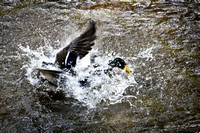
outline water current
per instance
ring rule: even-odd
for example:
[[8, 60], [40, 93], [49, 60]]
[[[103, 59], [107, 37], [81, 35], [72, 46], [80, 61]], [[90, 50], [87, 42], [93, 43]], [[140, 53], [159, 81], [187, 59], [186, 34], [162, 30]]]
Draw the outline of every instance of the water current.
[[[192, 1], [188, 0], [147, 0], [137, 0], [133, 1], [127, 0], [100, 0], [96, 1], [90, 0], [85, 1], [81, 0], [52, 0], [46, 1], [34, 0], [30, 1], [20, 0], [1, 0], [0, 7], [0, 78], [0, 132], [114, 132], [200, 132], [200, 1], [196, 0]], [[87, 57], [80, 61], [76, 67], [78, 74], [76, 77], [68, 75], [68, 82], [61, 84], [57, 87], [52, 85], [47, 82], [42, 82], [37, 79], [37, 67], [41, 67], [43, 61], [54, 63], [56, 53], [67, 45], [87, 28], [89, 19], [95, 20], [97, 28], [97, 38], [91, 52], [100, 55], [94, 60], [101, 66], [97, 69], [106, 69], [109, 60], [119, 57], [123, 58], [133, 73], [128, 74], [124, 71], [116, 69], [109, 75], [103, 73], [100, 75], [90, 75], [88, 71], [95, 71], [86, 65]], [[91, 86], [83, 86], [78, 85], [78, 80], [87, 76], [90, 76]]]

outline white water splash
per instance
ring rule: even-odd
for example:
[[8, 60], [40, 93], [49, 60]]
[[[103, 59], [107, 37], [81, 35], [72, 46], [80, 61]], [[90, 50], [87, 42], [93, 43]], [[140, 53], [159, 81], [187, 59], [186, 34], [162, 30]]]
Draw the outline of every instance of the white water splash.
[[[133, 74], [127, 74], [123, 69], [123, 71], [117, 68], [114, 68], [114, 71], [111, 72], [111, 76], [110, 76], [102, 71], [100, 75], [90, 74], [98, 70], [104, 70], [108, 68], [108, 64], [109, 60], [111, 60], [115, 58], [116, 57], [107, 56], [103, 56], [105, 57], [98, 57], [95, 59], [95, 63], [100, 65], [96, 68], [92, 67], [88, 67], [88, 65], [85, 65], [85, 61], [89, 61], [88, 57], [80, 61], [79, 60], [75, 69], [78, 73], [77, 76], [72, 76], [68, 74], [64, 75], [66, 76], [68, 80], [65, 85], [65, 87], [59, 88], [59, 89], [63, 89], [65, 92], [79, 101], [83, 103], [90, 108], [94, 108], [98, 105], [102, 103], [102, 102], [108, 104], [106, 105], [117, 103], [115, 102], [120, 102], [120, 100], [123, 96], [123, 94], [126, 88], [136, 83]], [[27, 77], [31, 84], [35, 85], [39, 81], [36, 76], [35, 68], [41, 67], [43, 61], [48, 62], [54, 62], [56, 53], [59, 51], [57, 50], [53, 50], [52, 46], [50, 46], [46, 44], [44, 47], [41, 47], [35, 50], [31, 50], [28, 46], [26, 47], [21, 46], [23, 45], [19, 45], [19, 49], [24, 53], [20, 56], [24, 56], [28, 57], [29, 61], [25, 63], [23, 67], [27, 70], [27, 74], [26, 72]], [[81, 86], [80, 85], [79, 81], [84, 79], [88, 76], [88, 80], [91, 84], [87, 87]], [[49, 56], [45, 55], [44, 51], [48, 51], [49, 49], [49, 53], [52, 53], [52, 56], [48, 57]], [[97, 52], [94, 50], [90, 51], [93, 52]], [[58, 88], [55, 88], [56, 91]], [[131, 66], [127, 66], [130, 67], [131, 69]]]
[[147, 49], [140, 52], [139, 53], [137, 57], [140, 58], [145, 58], [150, 59], [154, 58], [152, 52], [154, 48], [155, 50], [156, 46], [153, 45], [153, 47], [152, 45], [149, 49], [148, 47]]
[[[53, 62], [55, 58], [54, 53], [58, 51], [53, 51], [53, 48], [46, 43], [45, 43], [44, 47], [40, 47], [35, 50], [31, 50], [29, 46], [27, 46], [25, 47], [20, 44], [19, 45], [19, 49], [22, 53], [19, 54], [20, 57], [23, 58], [25, 57], [29, 59], [28, 60], [27, 62], [23, 64], [23, 68], [25, 68], [27, 72], [26, 75], [31, 84], [35, 85], [36, 84], [37, 84], [39, 80], [36, 77], [36, 73], [34, 73], [36, 68], [41, 67], [43, 61], [49, 62]], [[49, 51], [49, 53], [53, 53], [52, 56], [46, 56], [44, 51]]]

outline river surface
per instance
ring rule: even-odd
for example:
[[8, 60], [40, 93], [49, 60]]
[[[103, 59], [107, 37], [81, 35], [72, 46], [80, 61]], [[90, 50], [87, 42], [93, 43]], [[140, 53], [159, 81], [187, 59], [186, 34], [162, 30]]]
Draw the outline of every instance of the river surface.
[[[192, 1], [188, 0], [167, 1], [163, 0], [157, 1], [153, 0], [145, 1], [140, 0], [133, 2], [127, 1], [123, 2], [106, 0], [90, 1], [74, 0], [51, 1], [47, 2], [39, 1], [1, 0], [0, 7], [0, 101], [0, 132], [45, 132], [49, 133], [54, 132], [189, 132], [196, 133], [200, 132], [200, 2], [197, 0]], [[117, 69], [109, 75], [90, 75], [91, 86], [86, 87], [82, 87], [77, 84], [77, 77], [70, 77], [66, 85], [55, 87], [48, 83], [39, 81], [36, 76], [37, 72], [35, 68], [41, 66], [42, 61], [54, 62], [56, 53], [86, 29], [89, 19], [93, 19], [96, 23], [97, 29], [97, 37], [92, 52], [98, 52], [98, 56], [95, 61], [104, 69], [111, 58], [120, 57], [127, 61], [127, 65], [133, 72], [129, 74]], [[76, 69], [80, 70], [78, 79], [88, 75], [88, 71], [84, 71], [82, 67], [85, 63], [84, 61], [79, 63]]]

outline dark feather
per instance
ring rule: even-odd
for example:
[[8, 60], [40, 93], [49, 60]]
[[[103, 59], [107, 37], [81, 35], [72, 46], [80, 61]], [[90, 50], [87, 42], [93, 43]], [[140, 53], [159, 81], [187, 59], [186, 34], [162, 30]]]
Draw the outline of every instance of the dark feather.
[[[66, 68], [68, 68], [75, 67], [77, 58], [81, 59], [86, 55], [87, 55], [90, 50], [91, 50], [93, 45], [94, 45], [94, 41], [96, 38], [96, 34], [95, 36], [96, 30], [95, 22], [92, 19], [89, 26], [84, 33], [83, 33], [69, 44], [69, 45], [64, 48], [59, 52], [58, 52], [56, 56], [56, 60], [55, 63], [57, 63], [61, 69]], [[65, 64], [66, 57], [69, 52], [68, 60], [67, 58], [67, 63]]]

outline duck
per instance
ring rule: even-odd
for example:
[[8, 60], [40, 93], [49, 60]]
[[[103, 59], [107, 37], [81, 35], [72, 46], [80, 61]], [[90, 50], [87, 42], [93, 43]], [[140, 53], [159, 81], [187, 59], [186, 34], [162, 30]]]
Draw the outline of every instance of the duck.
[[[60, 75], [68, 73], [74, 76], [76, 76], [76, 71], [74, 71], [74, 69], [77, 64], [77, 60], [80, 60], [87, 55], [95, 44], [96, 34], [96, 24], [93, 20], [89, 20], [89, 25], [85, 31], [76, 38], [69, 43], [69, 45], [68, 45], [62, 49], [56, 54], [56, 58], [54, 63], [48, 63], [44, 61], [42, 63], [42, 68], [37, 68], [38, 71], [37, 76], [40, 80], [44, 81], [46, 80], [50, 83], [57, 86], [58, 78], [60, 78]], [[117, 57], [113, 60], [110, 60], [108, 64], [111, 68], [104, 70], [105, 73], [109, 71], [112, 71], [115, 67], [125, 71], [128, 73], [132, 72], [131, 71], [127, 66], [127, 65], [123, 59], [119, 57]], [[48, 69], [47, 65], [48, 66], [51, 66], [59, 68], [57, 69]], [[84, 81], [80, 81], [81, 85], [85, 85], [87, 80], [82, 80]], [[90, 60], [94, 60], [95, 56]]]

